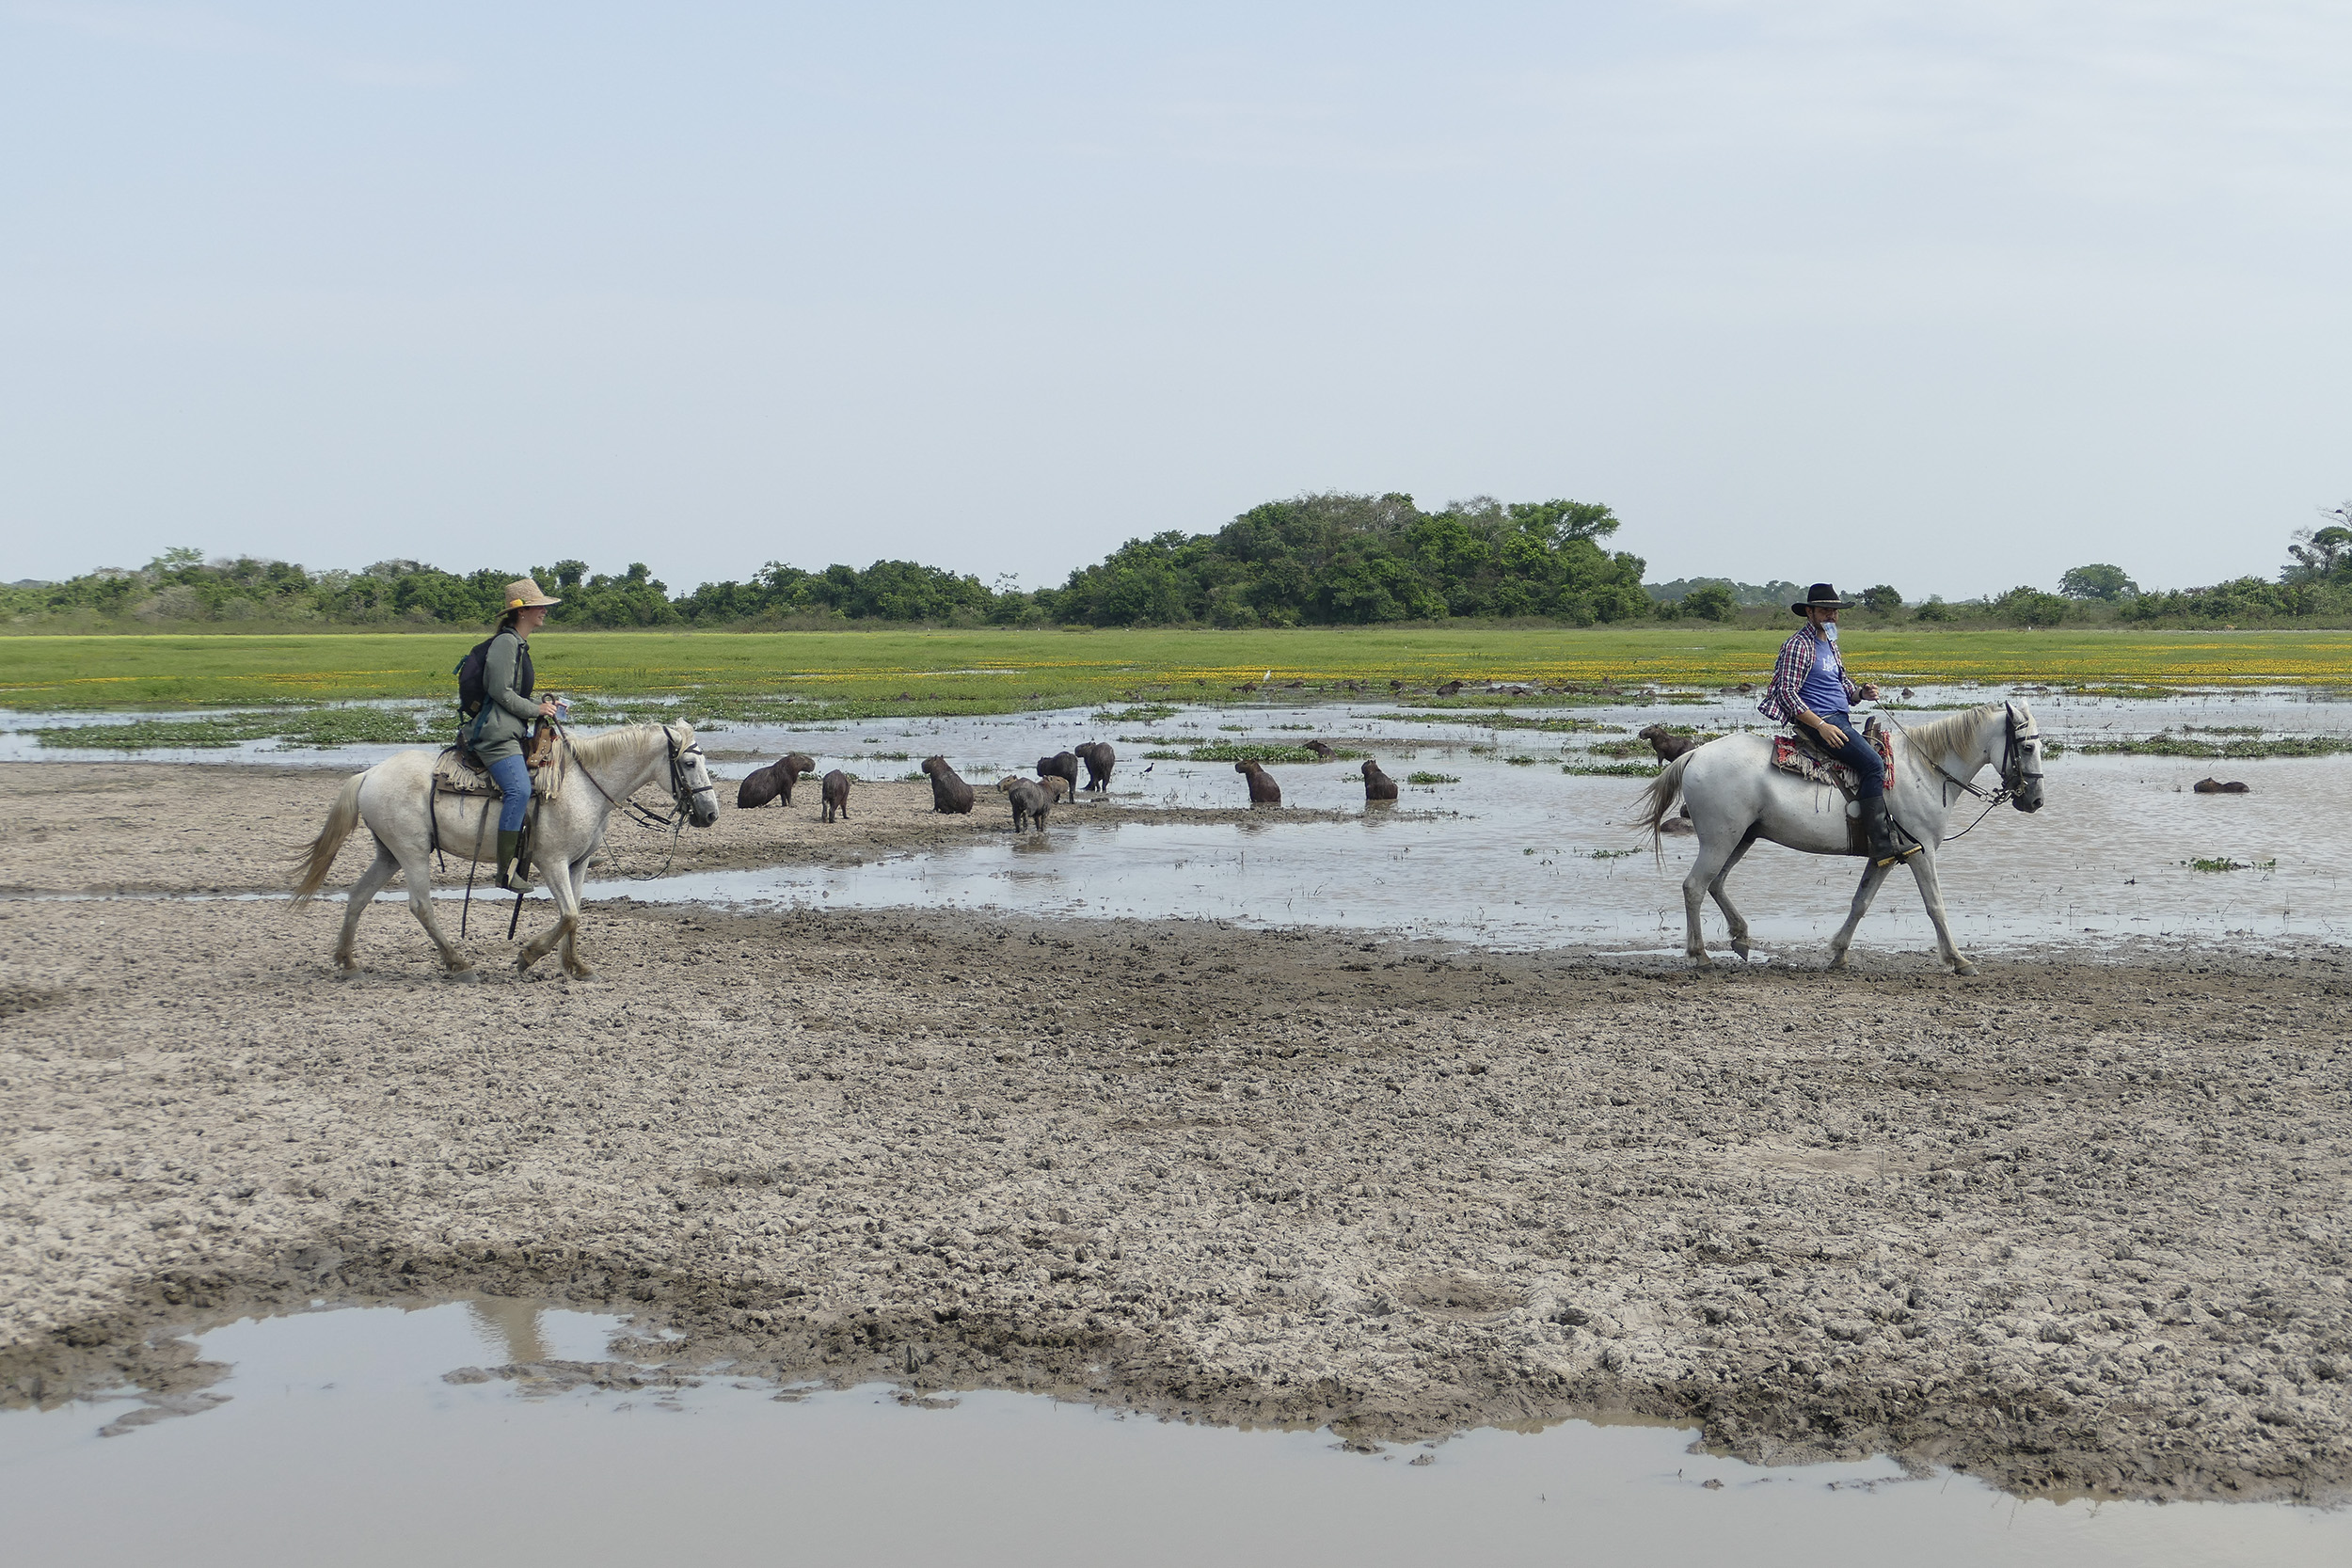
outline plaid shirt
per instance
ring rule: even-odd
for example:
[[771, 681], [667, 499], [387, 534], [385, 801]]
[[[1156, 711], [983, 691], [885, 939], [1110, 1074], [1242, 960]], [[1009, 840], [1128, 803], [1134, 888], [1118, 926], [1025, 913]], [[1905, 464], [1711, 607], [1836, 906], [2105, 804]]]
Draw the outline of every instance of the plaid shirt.
[[[1786, 641], [1778, 656], [1773, 675], [1757, 710], [1767, 718], [1781, 723], [1795, 723], [1802, 685], [1812, 669], [1822, 639], [1809, 622]], [[1848, 704], [1861, 699], [1860, 687], [1840, 670]]]

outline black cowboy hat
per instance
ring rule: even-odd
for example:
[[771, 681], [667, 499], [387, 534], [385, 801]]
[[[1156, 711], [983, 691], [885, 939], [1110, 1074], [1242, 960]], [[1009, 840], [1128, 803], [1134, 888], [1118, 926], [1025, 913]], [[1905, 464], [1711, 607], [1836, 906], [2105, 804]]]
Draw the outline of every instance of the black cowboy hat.
[[1830, 608], [1848, 608], [1858, 602], [1840, 598], [1833, 586], [1827, 583], [1815, 583], [1808, 588], [1806, 600], [1790, 604], [1791, 613], [1804, 614], [1808, 609]]

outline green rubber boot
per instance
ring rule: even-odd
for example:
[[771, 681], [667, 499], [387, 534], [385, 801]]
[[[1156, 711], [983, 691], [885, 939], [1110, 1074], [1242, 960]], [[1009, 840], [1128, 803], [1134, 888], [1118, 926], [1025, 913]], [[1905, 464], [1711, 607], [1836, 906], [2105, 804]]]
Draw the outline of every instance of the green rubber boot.
[[528, 866], [516, 864], [524, 834], [522, 830], [510, 831], [501, 830], [498, 833], [498, 868], [493, 886], [522, 895], [534, 890], [529, 879]]

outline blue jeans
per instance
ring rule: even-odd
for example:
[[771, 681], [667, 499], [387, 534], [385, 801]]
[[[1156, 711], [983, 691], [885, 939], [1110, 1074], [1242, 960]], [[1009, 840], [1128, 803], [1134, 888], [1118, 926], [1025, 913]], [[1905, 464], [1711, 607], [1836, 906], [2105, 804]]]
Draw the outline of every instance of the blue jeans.
[[1818, 717], [1845, 733], [1849, 740], [1835, 754], [1856, 772], [1858, 796], [1864, 800], [1883, 796], [1885, 772], [1883, 760], [1848, 713], [1820, 713]]
[[490, 764], [489, 770], [502, 796], [498, 831], [502, 832], [519, 831], [523, 826], [531, 795], [531, 784], [528, 765], [520, 755], [511, 755]]

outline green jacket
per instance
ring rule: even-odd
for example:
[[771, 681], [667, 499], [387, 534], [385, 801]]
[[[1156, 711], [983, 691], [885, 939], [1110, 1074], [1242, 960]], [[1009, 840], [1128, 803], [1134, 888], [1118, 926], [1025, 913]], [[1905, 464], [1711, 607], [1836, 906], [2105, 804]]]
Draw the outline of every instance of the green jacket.
[[485, 703], [468, 728], [469, 745], [485, 765], [508, 756], [519, 756], [533, 721], [539, 717], [539, 704], [532, 697], [529, 683], [517, 689], [517, 665], [525, 648], [525, 640], [510, 626], [495, 634], [485, 658]]

